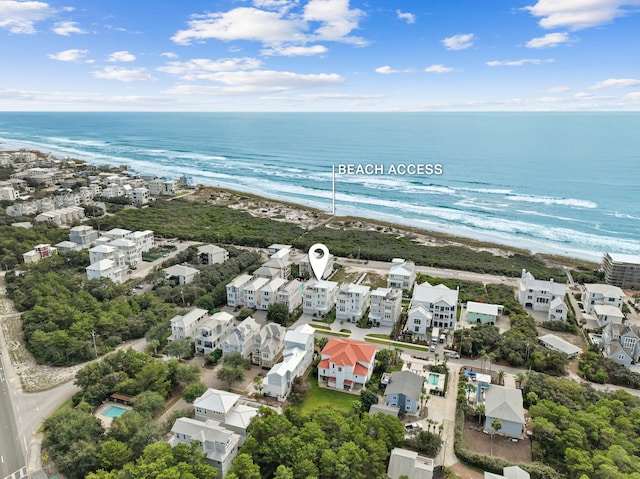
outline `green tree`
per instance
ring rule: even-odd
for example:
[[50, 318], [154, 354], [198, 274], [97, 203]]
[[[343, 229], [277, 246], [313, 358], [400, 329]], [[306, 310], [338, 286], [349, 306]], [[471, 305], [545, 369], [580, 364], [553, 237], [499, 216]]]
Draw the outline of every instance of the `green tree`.
[[151, 417], [155, 417], [165, 409], [165, 400], [163, 396], [157, 392], [153, 391], [144, 391], [133, 398], [133, 402], [135, 411], [148, 415]]
[[241, 368], [247, 370], [251, 369], [251, 361], [243, 356], [238, 352], [232, 352], [223, 356], [222, 361], [224, 366]]
[[245, 375], [242, 369], [238, 367], [227, 366], [223, 366], [217, 371], [216, 376], [219, 380], [227, 383], [229, 388], [231, 388], [233, 384], [241, 382], [245, 379]]
[[189, 338], [185, 338], [172, 341], [165, 347], [164, 352], [166, 355], [178, 358], [179, 359], [191, 357], [193, 354], [193, 341]]
[[120, 469], [131, 459], [133, 454], [130, 448], [125, 444], [116, 440], [107, 440], [101, 444], [98, 456], [100, 463], [100, 467], [108, 471]]
[[242, 308], [238, 314], [236, 315], [236, 319], [240, 321], [244, 320], [252, 315], [254, 311], [252, 309], [248, 308]]
[[273, 303], [269, 305], [267, 312], [267, 321], [276, 323], [286, 327], [290, 324], [290, 318], [289, 311], [287, 305], [280, 303]]
[[502, 429], [502, 422], [501, 420], [497, 418], [493, 418], [491, 422], [491, 455], [493, 455], [492, 443], [494, 434], [498, 432]]
[[204, 383], [200, 382], [196, 382], [189, 385], [184, 389], [183, 394], [183, 398], [187, 403], [192, 403], [199, 397], [207, 391], [207, 387]]
[[153, 421], [149, 421], [148, 416], [139, 413], [134, 410], [125, 413], [121, 416], [114, 419], [107, 435], [107, 439], [112, 439], [128, 445], [135, 456], [140, 455], [146, 446], [161, 438], [162, 432], [157, 424]]
[[260, 467], [254, 463], [251, 456], [245, 453], [239, 453], [233, 461], [233, 462], [228, 474], [226, 477], [233, 479], [261, 479]]
[[375, 404], [378, 404], [379, 400], [378, 395], [366, 389], [363, 389], [360, 394], [359, 402], [361, 403], [361, 408], [362, 412], [369, 412], [370, 407]]

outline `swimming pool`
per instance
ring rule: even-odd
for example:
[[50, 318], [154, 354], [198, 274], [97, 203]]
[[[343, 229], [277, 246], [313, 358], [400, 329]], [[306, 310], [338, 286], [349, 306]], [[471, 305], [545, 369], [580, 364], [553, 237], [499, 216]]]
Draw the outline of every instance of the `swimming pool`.
[[440, 376], [439, 374], [430, 373], [428, 379], [428, 383], [433, 386], [437, 386], [439, 382]]
[[123, 408], [113, 405], [112, 404], [109, 408], [102, 413], [102, 416], [113, 418], [119, 417], [127, 411], [127, 409]]

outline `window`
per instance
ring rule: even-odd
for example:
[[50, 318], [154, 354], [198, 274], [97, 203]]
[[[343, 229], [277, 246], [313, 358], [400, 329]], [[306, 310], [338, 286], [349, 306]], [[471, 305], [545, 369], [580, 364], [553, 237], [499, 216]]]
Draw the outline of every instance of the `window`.
[[342, 372], [342, 367], [338, 367], [338, 372]]
[[419, 326], [415, 326], [414, 328], [414, 332], [419, 332], [420, 330]]
[[415, 318], [413, 319], [414, 325], [420, 325], [421, 323], [421, 319], [417, 318]]

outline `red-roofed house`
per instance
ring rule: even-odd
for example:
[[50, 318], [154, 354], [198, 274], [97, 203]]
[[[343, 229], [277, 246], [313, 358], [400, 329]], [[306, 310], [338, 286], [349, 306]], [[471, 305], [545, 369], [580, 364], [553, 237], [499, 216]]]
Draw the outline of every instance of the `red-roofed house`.
[[321, 360], [318, 366], [318, 381], [326, 381], [327, 387], [352, 390], [358, 387], [363, 387], [370, 378], [375, 364], [376, 347], [362, 342], [336, 338], [330, 338], [321, 354]]

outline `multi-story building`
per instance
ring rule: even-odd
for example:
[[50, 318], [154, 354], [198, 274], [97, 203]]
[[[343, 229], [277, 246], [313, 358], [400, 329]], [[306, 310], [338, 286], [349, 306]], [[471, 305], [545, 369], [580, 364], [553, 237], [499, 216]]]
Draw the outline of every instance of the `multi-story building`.
[[209, 388], [206, 392], [194, 401], [195, 419], [201, 421], [206, 421], [212, 419], [219, 422], [226, 428], [240, 435], [241, 437], [240, 444], [241, 446], [247, 436], [247, 429], [251, 421], [258, 414], [258, 409], [246, 405], [241, 402], [241, 396], [230, 392]]
[[606, 253], [603, 259], [603, 267], [605, 274], [605, 280], [608, 284], [627, 289], [640, 289], [640, 255], [623, 254], [613, 253]]
[[150, 200], [150, 194], [147, 188], [141, 187], [143, 188], [135, 188], [129, 193], [132, 204], [139, 206], [148, 204]]
[[196, 353], [204, 354], [208, 354], [217, 349], [221, 349], [222, 343], [228, 336], [234, 325], [234, 318], [231, 314], [224, 312], [218, 312], [205, 319], [198, 327], [194, 339]]
[[374, 324], [385, 327], [392, 327], [398, 319], [402, 311], [402, 292], [400, 289], [380, 287], [370, 293], [370, 305], [369, 318]]
[[375, 364], [376, 347], [367, 343], [339, 338], [330, 338], [321, 353], [321, 359], [318, 365], [318, 382], [326, 381], [327, 387], [343, 390], [350, 390], [363, 388], [372, 375]]
[[394, 258], [391, 265], [388, 276], [387, 285], [388, 288], [393, 288], [408, 291], [412, 288], [416, 276], [415, 263], [401, 258]]
[[249, 358], [252, 354], [253, 350], [254, 338], [260, 331], [260, 327], [253, 317], [249, 316], [239, 324], [232, 328], [227, 338], [223, 340], [221, 348], [224, 354], [235, 352], [241, 353], [242, 357]]
[[33, 250], [23, 254], [23, 259], [25, 263], [34, 263], [39, 261], [50, 257], [57, 253], [57, 249], [49, 244], [40, 244], [35, 246]]
[[207, 265], [220, 264], [224, 262], [229, 259], [229, 252], [223, 248], [213, 245], [207, 244], [209, 245], [204, 245], [197, 248], [197, 254], [200, 259], [202, 265]]
[[370, 302], [370, 287], [366, 286], [350, 283], [339, 288], [336, 299], [336, 319], [339, 321], [345, 321], [354, 323], [359, 321], [365, 314]]
[[564, 299], [566, 291], [566, 286], [555, 282], [553, 278], [548, 281], [538, 280], [530, 273], [523, 269], [519, 284], [518, 297], [519, 303], [526, 308], [532, 309], [535, 311], [549, 312], [551, 307], [551, 303], [558, 298]]
[[284, 347], [286, 329], [277, 323], [268, 323], [260, 329], [259, 333], [254, 336], [254, 344], [252, 354], [252, 363], [264, 368], [270, 368], [281, 358], [281, 354]]
[[168, 339], [171, 341], [184, 339], [188, 337], [192, 338], [196, 336], [199, 327], [205, 323], [209, 316], [207, 310], [199, 308], [194, 308], [187, 313], [188, 314], [174, 316], [171, 320], [171, 335]]
[[581, 296], [581, 301], [585, 310], [585, 313], [592, 314], [595, 305], [609, 305], [621, 309], [624, 301], [625, 295], [624, 291], [619, 287], [606, 284], [584, 284], [584, 289]]
[[278, 290], [276, 302], [287, 306], [290, 313], [297, 309], [302, 305], [304, 285], [296, 279], [294, 279], [283, 286]]
[[117, 249], [124, 258], [125, 264], [130, 267], [136, 267], [138, 263], [142, 262], [142, 253], [141, 249], [138, 244], [134, 241], [127, 239], [118, 239], [111, 241], [108, 245]]
[[125, 267], [125, 260], [123, 254], [116, 248], [112, 246], [103, 244], [93, 247], [89, 249], [90, 263], [92, 264], [99, 261], [106, 259], [112, 260], [118, 267]]
[[98, 231], [94, 230], [91, 226], [82, 225], [80, 226], [71, 227], [69, 235], [69, 240], [83, 247], [83, 248], [87, 248], [98, 239], [99, 235]]
[[302, 376], [312, 363], [314, 350], [314, 329], [306, 323], [291, 331], [287, 331], [285, 335], [285, 348], [283, 354], [283, 360], [273, 366], [267, 374], [263, 383], [263, 393], [269, 396], [275, 397], [280, 401], [284, 401], [290, 392], [294, 380], [298, 377]]
[[127, 238], [133, 241], [137, 244], [143, 254], [155, 248], [155, 242], [154, 233], [152, 230], [146, 230], [142, 231], [135, 231], [128, 235]]
[[[442, 284], [432, 286], [427, 282], [414, 286], [413, 296], [410, 305], [410, 310], [420, 306], [431, 315], [431, 327], [453, 330], [456, 324], [456, 314], [458, 302], [459, 289], [453, 290]], [[409, 320], [406, 328], [413, 332], [415, 324], [411, 324], [411, 314], [409, 314]], [[415, 316], [416, 320], [419, 317]]]
[[315, 279], [311, 279], [307, 284], [303, 292], [303, 312], [317, 317], [326, 315], [333, 309], [336, 303], [336, 298], [338, 287], [338, 283], [324, 280], [319, 281]]
[[270, 305], [278, 302], [278, 292], [287, 282], [285, 279], [278, 277], [267, 282], [260, 290], [259, 296], [259, 300], [257, 304], [257, 308], [261, 310], [268, 310]]
[[261, 288], [265, 286], [269, 281], [267, 278], [254, 278], [254, 279], [241, 288], [240, 292], [241, 298], [241, 304], [249, 308], [257, 308], [260, 300], [260, 294]]
[[603, 352], [605, 356], [628, 368], [632, 363], [636, 363], [640, 358], [640, 330], [639, 326], [610, 323], [604, 327], [602, 332]]
[[[298, 263], [299, 271], [299, 276], [303, 278], [310, 278], [315, 277], [309, 260], [309, 254], [304, 254], [306, 255], [302, 256]], [[320, 279], [325, 279], [329, 277], [333, 271], [334, 267], [335, 259], [333, 255], [329, 253], [327, 262], [325, 268], [322, 273]]]
[[126, 267], [120, 266], [117, 263], [110, 259], [103, 259], [92, 263], [86, 268], [86, 272], [88, 280], [107, 278], [116, 283], [121, 284], [126, 281]]
[[253, 280], [252, 276], [244, 274], [237, 277], [232, 281], [226, 285], [227, 299], [227, 305], [235, 307], [243, 305], [242, 290], [247, 284]]

